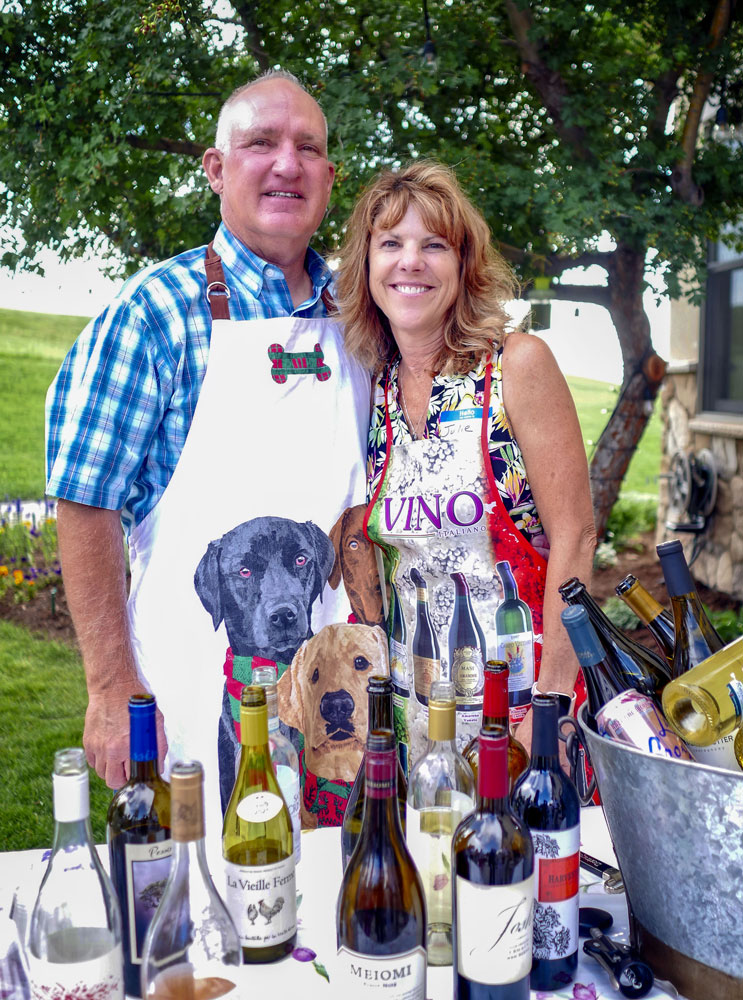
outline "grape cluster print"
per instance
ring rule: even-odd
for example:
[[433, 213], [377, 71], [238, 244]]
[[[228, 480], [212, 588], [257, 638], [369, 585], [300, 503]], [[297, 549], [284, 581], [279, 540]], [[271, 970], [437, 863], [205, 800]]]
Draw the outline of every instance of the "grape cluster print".
[[559, 846], [556, 839], [545, 834], [532, 833], [535, 853], [542, 857], [555, 859], [559, 857]]
[[440, 635], [445, 632], [451, 619], [455, 601], [455, 595], [453, 585], [448, 585], [444, 584], [436, 587], [433, 592], [430, 608], [431, 617], [436, 630]]
[[428, 440], [428, 446], [425, 453], [425, 459], [427, 472], [433, 475], [437, 475], [443, 470], [446, 465], [454, 456], [454, 447], [452, 443], [439, 437], [433, 437]]
[[442, 575], [460, 571], [467, 558], [468, 553], [465, 547], [460, 545], [451, 547], [442, 544], [432, 546], [430, 552], [430, 557], [432, 562], [436, 568]]
[[559, 914], [554, 907], [537, 902], [534, 917], [533, 940], [533, 954], [535, 958], [548, 959], [566, 954], [570, 943], [570, 933], [568, 928], [562, 925]]

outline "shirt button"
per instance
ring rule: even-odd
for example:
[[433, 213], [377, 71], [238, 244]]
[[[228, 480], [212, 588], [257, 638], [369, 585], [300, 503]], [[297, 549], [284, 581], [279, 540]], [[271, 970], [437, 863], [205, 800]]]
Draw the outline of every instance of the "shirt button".
[[277, 272], [272, 268], [270, 267], [266, 267], [264, 272], [267, 277], [272, 278], [277, 276]]

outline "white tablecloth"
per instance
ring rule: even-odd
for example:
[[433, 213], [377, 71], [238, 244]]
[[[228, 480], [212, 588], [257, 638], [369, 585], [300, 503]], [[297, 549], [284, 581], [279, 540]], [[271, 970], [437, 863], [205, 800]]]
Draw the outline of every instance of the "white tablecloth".
[[[298, 945], [293, 955], [277, 963], [244, 967], [241, 971], [248, 1000], [258, 996], [291, 997], [307, 1000], [333, 997], [336, 944], [335, 929], [335, 907], [342, 872], [339, 829], [335, 828], [302, 833], [302, 859], [297, 871], [298, 909]], [[7, 919], [14, 891], [19, 887], [21, 896], [31, 908], [45, 867], [44, 851], [0, 852], [0, 920]], [[573, 983], [557, 992], [531, 992], [533, 1000], [613, 1000], [621, 995], [613, 989], [606, 974], [598, 964], [583, 953], [581, 944], [578, 969]], [[581, 905], [594, 906], [610, 911], [615, 923], [608, 933], [622, 941], [628, 941], [628, 922], [625, 896], [605, 893], [601, 879], [581, 869]], [[601, 808], [588, 807], [581, 814], [581, 845], [586, 852], [612, 864], [616, 863]], [[451, 967], [428, 969], [428, 997], [432, 1000], [449, 1000], [453, 995], [453, 976]], [[669, 994], [655, 987], [648, 996], [648, 1000], [660, 1000]], [[219, 870], [212, 851], [211, 862], [215, 882], [220, 889]], [[102, 862], [107, 866], [107, 852], [104, 846], [99, 852]]]

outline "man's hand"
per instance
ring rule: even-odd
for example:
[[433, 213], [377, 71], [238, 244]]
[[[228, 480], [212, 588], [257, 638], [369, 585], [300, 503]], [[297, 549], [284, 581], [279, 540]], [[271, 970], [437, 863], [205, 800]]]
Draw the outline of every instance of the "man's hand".
[[[128, 691], [123, 685], [104, 693], [90, 695], [85, 721], [83, 744], [89, 763], [110, 788], [118, 789], [128, 780], [130, 769], [130, 753], [128, 700], [131, 695], [144, 692], [141, 683], [134, 683]], [[162, 771], [166, 749], [163, 718], [158, 709], [156, 716], [158, 755], [158, 770]]]
[[[61, 500], [58, 504], [58, 537], [65, 591], [82, 653], [89, 698], [85, 721], [83, 743], [89, 763], [110, 787], [119, 788], [128, 777], [130, 756], [128, 702], [130, 695], [146, 690], [138, 677], [127, 617], [126, 569], [122, 531], [119, 512]], [[161, 768], [167, 750], [162, 717], [158, 711], [157, 718], [159, 764]]]

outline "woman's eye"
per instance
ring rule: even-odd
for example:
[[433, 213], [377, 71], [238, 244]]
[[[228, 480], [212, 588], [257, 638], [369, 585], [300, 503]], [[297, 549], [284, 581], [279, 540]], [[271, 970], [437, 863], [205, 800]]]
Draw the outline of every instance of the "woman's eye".
[[251, 576], [251, 570], [246, 567], [241, 567], [238, 574], [242, 577], [247, 578]]

